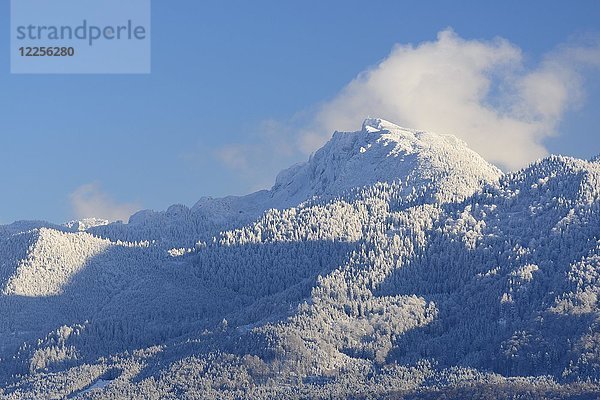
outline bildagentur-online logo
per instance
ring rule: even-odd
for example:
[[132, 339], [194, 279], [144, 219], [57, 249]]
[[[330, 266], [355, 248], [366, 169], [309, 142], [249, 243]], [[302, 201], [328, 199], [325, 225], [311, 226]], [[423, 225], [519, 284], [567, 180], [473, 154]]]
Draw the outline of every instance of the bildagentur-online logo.
[[87, 19], [84, 19], [81, 24], [74, 27], [69, 25], [56, 26], [52, 25], [36, 25], [30, 24], [26, 26], [22, 25], [16, 27], [16, 39], [20, 40], [35, 41], [39, 40], [44, 41], [51, 41], [78, 40], [86, 42], [89, 46], [93, 46], [96, 41], [101, 40], [143, 40], [147, 39], [147, 27], [140, 25], [135, 25], [132, 20], [127, 20], [126, 24], [111, 26], [113, 25], [102, 26], [90, 24]]

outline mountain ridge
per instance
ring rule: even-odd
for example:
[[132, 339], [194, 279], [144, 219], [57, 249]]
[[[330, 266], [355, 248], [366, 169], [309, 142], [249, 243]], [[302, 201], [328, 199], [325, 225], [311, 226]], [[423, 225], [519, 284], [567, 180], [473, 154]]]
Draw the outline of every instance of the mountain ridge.
[[480, 386], [496, 390], [519, 384], [524, 393], [561, 391], [592, 396], [600, 390], [600, 356], [593, 345], [600, 339], [600, 278], [600, 164], [557, 155], [544, 158], [521, 170], [505, 174], [482, 159], [456, 138], [406, 129], [380, 119], [367, 119], [359, 132], [336, 132], [330, 141], [303, 163], [281, 172], [272, 189], [241, 197], [202, 199], [192, 209], [177, 204], [162, 212], [143, 211], [131, 217], [129, 224], [96, 225], [93, 221], [56, 226], [19, 223], [0, 228], [0, 276], [3, 286], [0, 301], [0, 394], [9, 399], [76, 396], [83, 398], [175, 398], [183, 395], [210, 398], [314, 398], [345, 397], [359, 393], [378, 398], [398, 391], [415, 396], [431, 390], [448, 391]]
[[[425, 180], [454, 178], [456, 187], [440, 189], [455, 191], [444, 195], [448, 197], [464, 197], [470, 194], [484, 182], [496, 182], [502, 174], [500, 170], [485, 161], [457, 138], [451, 135], [439, 135], [403, 128], [379, 118], [369, 118], [364, 121], [361, 131], [352, 132], [335, 132], [329, 142], [310, 157], [308, 161], [293, 166], [280, 172], [271, 190], [263, 190], [243, 196], [227, 196], [223, 198], [203, 197], [190, 208], [191, 212], [198, 214], [217, 224], [222, 224], [230, 220], [248, 222], [270, 208], [282, 209], [295, 206], [314, 197], [331, 197], [355, 188], [381, 182], [390, 182], [400, 179], [411, 179], [415, 185]], [[129, 222], [135, 224], [144, 224], [148, 218], [156, 217], [156, 211], [144, 210], [133, 215]], [[186, 206], [174, 205], [166, 211], [167, 215], [176, 208], [183, 214], [188, 213]], [[420, 176], [414, 172], [426, 168], [431, 176]], [[370, 164], [376, 170], [368, 172], [359, 167]], [[461, 167], [465, 175], [459, 178], [455, 176]], [[394, 143], [394, 148], [390, 150], [386, 147]], [[348, 162], [353, 162], [354, 166], [347, 168]], [[422, 156], [420, 160], [415, 159], [418, 153]], [[466, 173], [473, 172], [473, 176]]]

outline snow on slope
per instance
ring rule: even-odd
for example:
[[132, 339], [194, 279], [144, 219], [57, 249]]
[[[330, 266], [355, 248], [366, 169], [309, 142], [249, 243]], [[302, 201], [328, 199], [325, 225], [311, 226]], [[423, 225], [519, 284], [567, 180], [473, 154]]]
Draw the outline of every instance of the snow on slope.
[[143, 210], [130, 217], [129, 224], [113, 224], [88, 228], [90, 233], [115, 240], [133, 241], [142, 240], [154, 240], [172, 247], [190, 247], [200, 240], [207, 240], [224, 230], [240, 227], [253, 221], [269, 209], [285, 209], [315, 198], [324, 200], [345, 194], [349, 190], [384, 182], [390, 183], [401, 181], [408, 190], [430, 184], [430, 198], [442, 202], [461, 199], [474, 193], [485, 183], [495, 183], [502, 175], [501, 171], [484, 160], [463, 142], [451, 135], [441, 135], [403, 128], [381, 119], [370, 118], [365, 120], [361, 130], [354, 132], [336, 132], [324, 147], [315, 152], [307, 162], [298, 164], [281, 172], [271, 190], [263, 190], [244, 196], [229, 196], [222, 198], [203, 197], [190, 209], [183, 205], [174, 205], [161, 212]]
[[[0, 384], [10, 382], [6, 392], [9, 400], [71, 394], [93, 385], [107, 369], [119, 370], [118, 379], [102, 390], [81, 394], [85, 398], [136, 397], [277, 398], [277, 390], [305, 390], [305, 397], [345, 397], [363, 391], [378, 399], [387, 391], [476, 376], [488, 385], [486, 370], [505, 375], [551, 375], [559, 379], [600, 379], [600, 358], [593, 344], [600, 342], [599, 281], [597, 275], [600, 234], [600, 163], [552, 156], [506, 176], [453, 137], [405, 129], [379, 119], [367, 119], [359, 132], [339, 132], [307, 161], [280, 173], [273, 188], [246, 196], [200, 200], [192, 209], [178, 204], [163, 212], [145, 211], [132, 216], [129, 223], [86, 228], [88, 233], [69, 233], [65, 227], [20, 233], [17, 225], [0, 231], [0, 242], [16, 251], [3, 251], [13, 260], [0, 267], [12, 280], [0, 297], [0, 334], [11, 346], [0, 346]], [[117, 240], [158, 240], [146, 246], [123, 252], [102, 237]], [[164, 248], [174, 244], [192, 245], [193, 250], [170, 258]], [[56, 342], [54, 332], [78, 326], [77, 334]], [[434, 366], [426, 358], [454, 371], [434, 378]], [[49, 316], [29, 318], [39, 308]], [[104, 255], [84, 266], [98, 251]], [[75, 274], [84, 279], [68, 284]], [[25, 374], [14, 377], [8, 371]]]
[[41, 228], [36, 233], [36, 241], [30, 248], [26, 258], [22, 260], [17, 267], [15, 272], [9, 279], [2, 291], [3, 295], [40, 296], [47, 296], [60, 294], [63, 287], [67, 285], [71, 277], [82, 269], [90, 258], [106, 250], [112, 244], [109, 240], [97, 238], [87, 233], [64, 233], [53, 229]]
[[432, 181], [436, 183], [437, 201], [445, 201], [469, 196], [481, 187], [482, 182], [496, 182], [502, 173], [467, 147], [465, 143], [450, 135], [440, 135], [403, 128], [381, 119], [368, 119], [364, 121], [362, 130], [357, 132], [336, 132], [328, 143], [314, 154], [308, 162], [293, 167], [280, 173], [271, 192], [274, 203], [289, 206], [295, 205], [314, 196], [336, 196], [352, 188], [371, 185], [377, 182], [392, 182], [400, 180], [409, 180], [414, 186]]
[[378, 182], [408, 181], [415, 186], [434, 181], [436, 189], [433, 195], [439, 202], [463, 198], [472, 194], [481, 187], [482, 182], [489, 183], [496, 182], [502, 174], [500, 170], [487, 162], [460, 140], [453, 135], [441, 135], [403, 128], [382, 119], [370, 118], [364, 121], [362, 130], [354, 132], [335, 132], [332, 138], [306, 162], [295, 165], [279, 174], [273, 187], [268, 191], [264, 190], [245, 196], [231, 196], [220, 199], [204, 198], [195, 204], [192, 210], [220, 221], [248, 216], [255, 218], [269, 208], [283, 209], [295, 206], [314, 197], [328, 198], [340, 195], [351, 189], [372, 185]]
[[96, 218], [87, 218], [80, 220], [75, 220], [65, 223], [64, 226], [70, 230], [74, 232], [81, 232], [86, 231], [91, 228], [99, 226], [104, 226], [109, 224], [108, 220]]

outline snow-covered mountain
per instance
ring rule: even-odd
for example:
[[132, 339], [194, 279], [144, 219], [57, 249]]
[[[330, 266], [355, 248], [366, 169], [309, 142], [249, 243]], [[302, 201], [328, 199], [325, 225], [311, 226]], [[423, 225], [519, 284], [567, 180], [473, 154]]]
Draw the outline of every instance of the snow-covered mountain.
[[434, 182], [434, 196], [440, 202], [461, 199], [474, 193], [480, 186], [482, 182], [496, 182], [502, 173], [467, 147], [465, 143], [450, 135], [439, 135], [402, 128], [382, 119], [366, 119], [363, 124], [362, 130], [357, 132], [336, 132], [328, 143], [314, 154], [308, 162], [297, 165], [280, 173], [270, 194], [277, 206], [292, 206], [312, 197], [329, 198], [334, 197], [351, 189], [372, 185], [377, 182], [408, 182], [415, 187]]
[[467, 147], [465, 143], [450, 135], [439, 135], [402, 128], [382, 119], [366, 119], [361, 131], [356, 132], [335, 132], [332, 139], [306, 162], [295, 165], [279, 174], [272, 189], [241, 197], [229, 197], [217, 200], [204, 198], [192, 208], [211, 217], [219, 216], [223, 219], [229, 219], [242, 211], [256, 217], [268, 208], [286, 208], [294, 206], [314, 197], [328, 200], [352, 189], [372, 185], [377, 182], [395, 182], [403, 180], [417, 186], [432, 182], [436, 182], [435, 193], [439, 201], [466, 197], [478, 189], [482, 182], [493, 182], [499, 179], [501, 172]]
[[379, 183], [403, 182], [408, 191], [428, 185], [428, 195], [441, 202], [461, 199], [474, 193], [485, 182], [496, 182], [502, 173], [467, 147], [465, 143], [451, 135], [439, 135], [402, 128], [385, 120], [371, 118], [365, 120], [361, 130], [356, 132], [335, 132], [331, 140], [306, 162], [295, 165], [279, 174], [272, 189], [260, 191], [244, 196], [230, 196], [223, 198], [203, 197], [190, 209], [182, 205], [174, 205], [165, 212], [142, 211], [132, 216], [128, 225], [110, 225], [93, 231], [103, 236], [111, 236], [129, 240], [147, 239], [152, 238], [174, 243], [210, 237], [227, 228], [231, 228], [253, 221], [268, 209], [284, 209], [297, 206], [308, 200], [315, 198], [326, 201], [354, 189]]
[[0, 387], [5, 398], [264, 398], [397, 397], [449, 395], [468, 398], [470, 393], [526, 393], [531, 396], [597, 395], [600, 372], [599, 332], [600, 261], [600, 163], [553, 156], [505, 176], [455, 137], [405, 129], [380, 119], [367, 119], [358, 132], [339, 132], [311, 158], [280, 173], [272, 189], [240, 197], [204, 198], [191, 208], [176, 204], [164, 212], [142, 211], [132, 216], [128, 224], [89, 220], [58, 226], [41, 222], [22, 222], [0, 227]]

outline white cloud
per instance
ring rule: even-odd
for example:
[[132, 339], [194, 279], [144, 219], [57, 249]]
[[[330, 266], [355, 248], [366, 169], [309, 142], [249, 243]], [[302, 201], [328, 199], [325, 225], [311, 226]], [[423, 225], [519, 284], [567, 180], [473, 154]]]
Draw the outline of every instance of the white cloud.
[[[237, 171], [247, 170], [261, 163], [270, 157], [280, 161], [278, 167], [284, 166], [311, 153], [325, 143], [334, 131], [353, 131], [359, 128], [363, 119], [368, 116], [385, 118], [402, 126], [459, 136], [487, 160], [507, 169], [517, 169], [536, 159], [548, 155], [543, 140], [556, 134], [558, 124], [570, 108], [580, 105], [584, 99], [583, 78], [585, 66], [600, 67], [600, 47], [597, 41], [582, 45], [573, 43], [560, 46], [532, 67], [525, 62], [526, 58], [518, 47], [501, 38], [487, 41], [463, 39], [448, 28], [439, 33], [436, 40], [415, 45], [396, 45], [388, 56], [376, 65], [362, 72], [330, 100], [318, 106], [306, 123], [277, 124], [270, 121], [271, 130], [287, 125], [287, 129], [259, 138], [252, 144], [227, 146], [216, 152], [217, 158], [225, 165]], [[285, 143], [285, 152], [281, 152], [281, 143]]]
[[450, 133], [460, 137], [489, 161], [511, 169], [517, 168], [548, 154], [542, 140], [556, 133], [556, 127], [567, 110], [580, 102], [582, 95], [581, 77], [577, 66], [598, 64], [599, 48], [596, 44], [587, 47], [565, 46], [547, 56], [539, 65], [532, 69], [525, 69], [521, 49], [501, 38], [488, 41], [462, 39], [451, 30], [445, 30], [439, 33], [436, 41], [422, 43], [417, 46], [397, 45], [388, 57], [374, 67], [363, 72], [330, 101], [323, 105], [315, 118], [312, 130], [300, 137], [300, 144], [307, 150], [313, 150], [328, 138], [331, 130], [355, 130], [364, 116], [379, 116], [405, 126], [442, 133]]
[[70, 200], [74, 216], [80, 219], [93, 217], [106, 219], [110, 221], [114, 221], [121, 220], [126, 222], [130, 216], [142, 207], [136, 203], [118, 203], [106, 193], [102, 191], [99, 183], [89, 183], [79, 187], [69, 195]]

